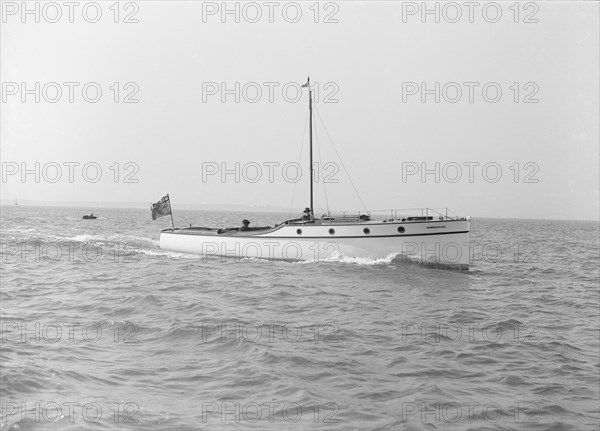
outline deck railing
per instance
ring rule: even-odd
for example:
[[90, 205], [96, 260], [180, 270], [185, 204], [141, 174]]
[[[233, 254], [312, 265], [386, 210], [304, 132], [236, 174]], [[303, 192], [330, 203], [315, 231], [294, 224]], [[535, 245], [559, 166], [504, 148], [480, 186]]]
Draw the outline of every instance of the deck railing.
[[390, 214], [392, 218], [396, 220], [405, 218], [414, 217], [415, 213], [423, 217], [432, 217], [437, 218], [440, 220], [459, 220], [465, 218], [456, 215], [450, 214], [447, 207], [445, 208], [414, 208], [394, 209], [390, 210]]
[[417, 220], [409, 220], [409, 218], [420, 217], [431, 217], [436, 218], [439, 220], [457, 220], [464, 219], [464, 217], [449, 214], [448, 208], [426, 208], [407, 208], [386, 210], [364, 211], [356, 211], [350, 212], [346, 211], [333, 213], [331, 212], [323, 214], [322, 218], [325, 220], [329, 219], [346, 220], [361, 220], [361, 216], [368, 216], [369, 218], [375, 215], [383, 216], [385, 217], [390, 216], [385, 220], [394, 220], [415, 221]]

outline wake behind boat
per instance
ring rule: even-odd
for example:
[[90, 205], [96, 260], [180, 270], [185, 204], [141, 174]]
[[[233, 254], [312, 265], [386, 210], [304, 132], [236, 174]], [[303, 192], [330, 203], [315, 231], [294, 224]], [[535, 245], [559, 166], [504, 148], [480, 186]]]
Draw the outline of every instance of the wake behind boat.
[[151, 206], [152, 219], [171, 214], [173, 228], [163, 230], [160, 235], [160, 249], [180, 252], [220, 256], [227, 258], [254, 258], [276, 260], [310, 261], [335, 260], [347, 258], [383, 259], [401, 255], [420, 262], [439, 264], [465, 269], [469, 267], [470, 217], [449, 217], [447, 212], [427, 208], [415, 210], [390, 210], [389, 215], [376, 220], [371, 212], [335, 215], [329, 212], [318, 218], [313, 217], [313, 117], [312, 94], [309, 80], [304, 86], [309, 88], [310, 184], [310, 207], [305, 209], [302, 217], [285, 221], [275, 226], [251, 227], [249, 220], [244, 220], [241, 227], [227, 228], [194, 227], [184, 228], [175, 228], [172, 217], [169, 194]]

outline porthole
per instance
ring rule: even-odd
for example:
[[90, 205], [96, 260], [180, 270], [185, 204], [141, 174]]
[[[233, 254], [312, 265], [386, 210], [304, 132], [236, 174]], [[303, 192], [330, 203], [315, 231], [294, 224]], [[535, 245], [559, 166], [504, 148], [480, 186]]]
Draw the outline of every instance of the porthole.
[[335, 233], [335, 229], [331, 228], [330, 230], [329, 228], [329, 233], [330, 235], [334, 235]]
[[403, 233], [405, 232], [405, 228], [402, 226], [398, 227], [397, 229], [399, 233]]
[[296, 231], [298, 235], [301, 235], [302, 233], [302, 229], [297, 229], [297, 231]]
[[370, 233], [370, 229], [368, 228], [364, 228], [363, 230], [364, 234], [369, 235]]

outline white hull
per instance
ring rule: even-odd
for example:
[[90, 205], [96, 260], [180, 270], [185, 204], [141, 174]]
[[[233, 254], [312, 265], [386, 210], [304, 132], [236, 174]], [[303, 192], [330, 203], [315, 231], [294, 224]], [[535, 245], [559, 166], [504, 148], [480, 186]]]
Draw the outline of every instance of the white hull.
[[216, 229], [194, 228], [162, 231], [160, 237], [160, 247], [165, 250], [198, 254], [204, 256], [221, 256], [225, 259], [254, 258], [275, 260], [312, 261], [338, 260], [344, 258], [384, 259], [396, 255], [418, 262], [448, 265], [453, 267], [468, 268], [470, 248], [470, 220], [466, 218], [457, 220], [423, 221], [413, 222], [387, 221], [368, 221], [352, 223], [339, 223], [320, 220], [315, 223], [298, 223], [282, 224], [267, 230], [218, 234]]

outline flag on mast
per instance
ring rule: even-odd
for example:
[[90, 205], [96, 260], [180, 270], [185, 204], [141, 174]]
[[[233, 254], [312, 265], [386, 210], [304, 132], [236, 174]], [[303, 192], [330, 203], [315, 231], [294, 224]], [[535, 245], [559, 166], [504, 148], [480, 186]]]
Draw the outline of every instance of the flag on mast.
[[156, 220], [156, 219], [167, 215], [172, 214], [169, 195], [168, 194], [157, 202], [151, 205], [151, 210], [152, 220]]
[[307, 82], [306, 84], [302, 85], [302, 88], [309, 87], [310, 87], [310, 77], [308, 77]]

